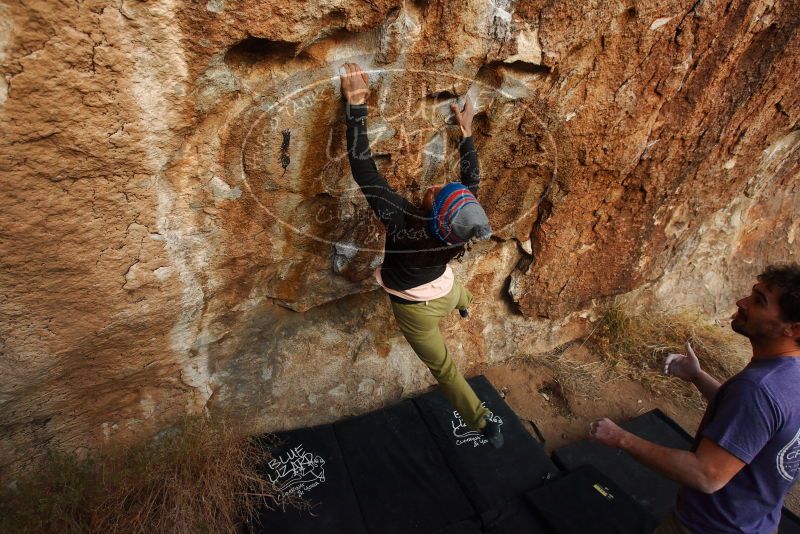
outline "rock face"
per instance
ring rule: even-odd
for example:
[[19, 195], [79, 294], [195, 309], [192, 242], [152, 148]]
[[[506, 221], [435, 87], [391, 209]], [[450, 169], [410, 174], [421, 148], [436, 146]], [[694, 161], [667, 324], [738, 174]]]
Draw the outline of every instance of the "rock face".
[[791, 0], [606, 2], [481, 0], [276, 2], [173, 0], [61, 3], [33, 0], [0, 4], [0, 170], [0, 374], [0, 471], [12, 471], [49, 446], [80, 451], [102, 443], [151, 435], [185, 412], [231, 409], [248, 415], [255, 432], [332, 420], [379, 406], [431, 384], [429, 376], [400, 335], [371, 271], [381, 262], [382, 229], [353, 182], [344, 152], [344, 129], [337, 71], [342, 62], [355, 61], [371, 73], [370, 124], [376, 163], [395, 188], [417, 201], [426, 187], [458, 176], [457, 135], [446, 110], [454, 98], [469, 94], [478, 104], [475, 137], [483, 178], [480, 194], [496, 232], [493, 240], [473, 247], [454, 270], [477, 297], [470, 320], [446, 319], [442, 327], [461, 366], [542, 352], [585, 333], [595, 305], [622, 293], [661, 306], [696, 304], [723, 315], [766, 262], [798, 259], [800, 173], [800, 4]]

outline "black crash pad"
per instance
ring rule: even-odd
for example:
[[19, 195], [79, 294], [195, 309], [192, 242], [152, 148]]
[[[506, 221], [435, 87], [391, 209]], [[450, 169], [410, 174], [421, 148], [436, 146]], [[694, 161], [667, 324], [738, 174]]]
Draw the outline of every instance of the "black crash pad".
[[293, 508], [261, 511], [253, 532], [305, 534], [351, 533], [360, 534], [367, 532], [332, 425], [317, 426], [276, 435], [278, 445], [272, 448], [273, 460], [261, 468], [261, 472], [286, 491], [302, 497], [312, 506], [311, 512]]
[[484, 522], [483, 533], [488, 534], [548, 534], [552, 532], [528, 500], [520, 496], [498, 508], [490, 515], [484, 514]]
[[453, 476], [413, 402], [405, 401], [395, 406], [334, 424], [334, 428], [368, 531], [377, 534], [429, 533], [471, 518], [476, 513]]
[[467, 496], [486, 524], [494, 521], [493, 515], [509, 501], [540, 484], [544, 478], [559, 472], [538, 441], [533, 438], [510, 407], [506, 404], [485, 376], [478, 376], [468, 381], [478, 396], [501, 424], [501, 429], [505, 442], [502, 448], [495, 450], [479, 432], [471, 431], [464, 425], [459, 415], [437, 389], [414, 400], [451, 469]]
[[778, 534], [800, 534], [800, 518], [796, 515], [788, 510], [784, 507], [782, 511], [782, 515], [778, 530]]
[[536, 512], [533, 506], [524, 497], [520, 496], [498, 508], [487, 523], [482, 526], [479, 519], [457, 523], [435, 532], [436, 534], [548, 534], [552, 532]]
[[[552, 456], [557, 465], [564, 470], [572, 470], [585, 465], [592, 465], [616, 483], [636, 501], [661, 522], [674, 507], [678, 489], [678, 484], [657, 474], [636, 461], [627, 453], [586, 440], [567, 445], [555, 450]], [[657, 409], [623, 423], [622, 427], [638, 436], [664, 446], [686, 450], [690, 448], [693, 437], [660, 410]], [[784, 508], [778, 532], [782, 534], [800, 534], [800, 519]]]
[[433, 534], [483, 534], [479, 521], [475, 520], [467, 520], [452, 524], [434, 532]]
[[549, 481], [544, 485], [528, 492], [526, 496], [549, 527], [552, 532], [559, 534], [583, 534], [590, 531], [594, 534], [649, 534], [658, 526], [658, 521], [607, 477], [591, 466], [586, 466]]
[[[661, 522], [673, 508], [678, 489], [678, 484], [655, 473], [638, 462], [625, 452], [586, 440], [565, 445], [553, 452], [553, 459], [559, 467], [571, 471], [586, 465], [592, 465], [613, 481], [625, 492]], [[688, 450], [691, 444], [691, 437], [661, 411], [657, 409], [625, 422], [620, 426], [638, 436], [658, 444], [673, 448]]]

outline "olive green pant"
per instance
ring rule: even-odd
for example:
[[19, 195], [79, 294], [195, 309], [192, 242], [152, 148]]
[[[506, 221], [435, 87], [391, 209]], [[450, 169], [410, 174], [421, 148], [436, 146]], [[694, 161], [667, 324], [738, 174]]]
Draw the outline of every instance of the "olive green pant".
[[486, 424], [484, 417], [489, 413], [457, 368], [446, 346], [439, 328], [440, 320], [456, 309], [467, 308], [472, 300], [472, 294], [460, 283], [455, 281], [452, 290], [446, 295], [433, 300], [410, 304], [403, 304], [392, 301], [392, 307], [395, 317], [404, 336], [420, 359], [426, 364], [449, 402], [459, 413], [465, 424], [473, 430], [482, 429]]

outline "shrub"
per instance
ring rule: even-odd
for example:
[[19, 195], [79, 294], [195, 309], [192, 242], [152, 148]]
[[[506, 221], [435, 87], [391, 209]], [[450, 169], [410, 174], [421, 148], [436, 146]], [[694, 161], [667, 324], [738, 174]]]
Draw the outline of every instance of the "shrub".
[[134, 533], [234, 533], [244, 524], [255, 520], [258, 508], [303, 504], [294, 498], [281, 495], [259, 472], [258, 468], [270, 459], [268, 442], [247, 437], [228, 419], [213, 419], [206, 416], [193, 416], [186, 418], [148, 443], [106, 450], [84, 460], [66, 454], [51, 452], [17, 482], [15, 489], [7, 491], [0, 502], [0, 532], [27, 533], [71, 532]]

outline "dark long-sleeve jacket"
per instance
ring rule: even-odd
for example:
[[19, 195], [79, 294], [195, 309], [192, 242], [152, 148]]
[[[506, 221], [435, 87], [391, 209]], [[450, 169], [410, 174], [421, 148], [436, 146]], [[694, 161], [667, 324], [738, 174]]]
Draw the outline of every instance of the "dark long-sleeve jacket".
[[[463, 245], [446, 245], [431, 234], [429, 215], [398, 194], [378, 171], [372, 158], [367, 131], [367, 118], [368, 110], [366, 105], [356, 106], [346, 105], [346, 132], [348, 155], [353, 176], [374, 212], [386, 228], [385, 251], [381, 274], [384, 284], [391, 289], [402, 291], [428, 283], [438, 278], [444, 273], [447, 263], [463, 250]], [[462, 139], [459, 149], [461, 182], [477, 195], [480, 178], [478, 162], [472, 137]]]

